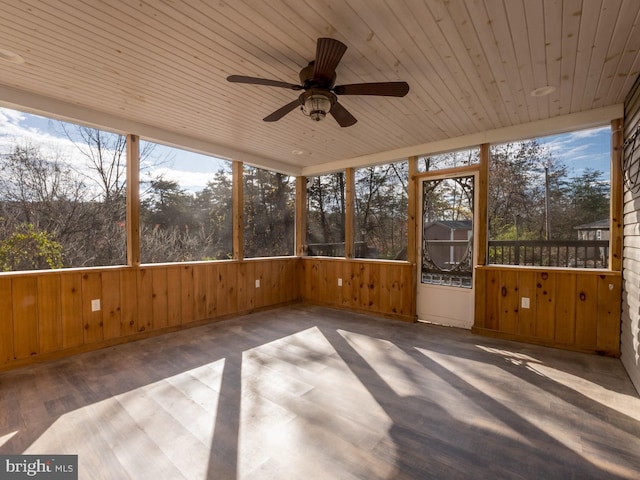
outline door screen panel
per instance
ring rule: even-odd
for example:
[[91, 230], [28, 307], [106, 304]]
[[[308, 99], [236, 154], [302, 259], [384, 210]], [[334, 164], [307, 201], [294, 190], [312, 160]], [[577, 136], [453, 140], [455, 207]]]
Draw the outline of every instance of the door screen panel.
[[453, 286], [465, 288], [472, 288], [473, 256], [473, 214], [474, 176], [462, 177], [423, 181], [422, 237], [421, 283], [427, 284]]

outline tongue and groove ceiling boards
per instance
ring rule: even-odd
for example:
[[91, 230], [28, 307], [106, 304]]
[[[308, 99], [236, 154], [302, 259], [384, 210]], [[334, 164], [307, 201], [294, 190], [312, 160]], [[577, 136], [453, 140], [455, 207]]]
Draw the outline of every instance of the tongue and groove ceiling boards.
[[[243, 0], [224, 1], [86, 0], [0, 0], [0, 104], [78, 121], [294, 174], [307, 174], [332, 168], [385, 161], [440, 148], [516, 134], [523, 125], [537, 125], [538, 131], [601, 123], [622, 113], [621, 105], [640, 71], [640, 3], [636, 0]], [[338, 84], [406, 81], [411, 89], [405, 97], [342, 96], [339, 101], [359, 122], [343, 129], [331, 118], [315, 123], [297, 109], [273, 124], [261, 119], [296, 98], [296, 93], [286, 89], [226, 82], [228, 75], [243, 75], [299, 83], [298, 72], [313, 59], [318, 37], [335, 38], [348, 47], [337, 69]], [[549, 86], [555, 90], [547, 96], [531, 96], [533, 90]]]

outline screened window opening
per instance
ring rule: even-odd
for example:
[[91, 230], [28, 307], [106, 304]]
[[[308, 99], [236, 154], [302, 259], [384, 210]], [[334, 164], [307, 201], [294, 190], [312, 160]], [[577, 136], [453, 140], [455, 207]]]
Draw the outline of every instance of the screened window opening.
[[489, 222], [489, 263], [496, 264], [577, 268], [608, 268], [609, 253], [610, 203], [610, 126], [492, 146], [490, 151], [488, 212]]
[[322, 256], [341, 257], [345, 256], [345, 218], [346, 214], [345, 181], [345, 172], [340, 172], [331, 174], [311, 177], [307, 178], [307, 221], [306, 244], [307, 255], [315, 256]]
[[471, 149], [455, 151], [437, 154], [420, 156], [418, 159], [417, 166], [418, 172], [426, 172], [478, 164], [480, 160], [480, 153], [479, 148], [475, 148]]
[[244, 228], [244, 254], [246, 258], [279, 256], [288, 256], [293, 254], [295, 239], [295, 177], [288, 176], [283, 174], [245, 165], [243, 174]]
[[117, 265], [126, 264], [126, 138], [120, 135], [75, 124], [53, 120], [0, 107], [0, 271], [15, 271]]
[[408, 184], [408, 161], [369, 167], [356, 170], [355, 175], [355, 222], [354, 247], [355, 257], [397, 260], [407, 260]]
[[141, 142], [141, 184], [140, 227], [141, 263], [161, 263], [228, 259], [232, 258], [232, 173], [231, 162], [183, 150], [149, 142]]

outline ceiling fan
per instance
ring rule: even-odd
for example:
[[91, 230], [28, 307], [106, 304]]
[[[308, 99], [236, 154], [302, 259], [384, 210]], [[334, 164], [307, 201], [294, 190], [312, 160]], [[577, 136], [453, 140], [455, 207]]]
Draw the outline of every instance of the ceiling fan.
[[318, 38], [315, 59], [300, 71], [299, 76], [301, 85], [292, 84], [280, 81], [237, 75], [231, 75], [226, 78], [230, 82], [279, 87], [298, 91], [303, 90], [297, 99], [284, 106], [262, 119], [267, 122], [273, 122], [279, 120], [297, 107], [301, 107], [302, 112], [315, 121], [322, 121], [329, 112], [341, 127], [347, 127], [355, 124], [358, 120], [337, 101], [337, 96], [344, 95], [364, 95], [402, 97], [408, 93], [409, 85], [405, 82], [387, 82], [335, 85], [336, 77], [335, 69], [348, 48], [340, 41], [330, 38]]

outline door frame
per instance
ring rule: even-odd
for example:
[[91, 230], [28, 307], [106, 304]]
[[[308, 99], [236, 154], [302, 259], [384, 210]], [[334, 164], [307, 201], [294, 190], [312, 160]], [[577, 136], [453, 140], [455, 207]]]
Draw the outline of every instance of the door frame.
[[[485, 236], [478, 235], [478, 231], [484, 228], [480, 223], [481, 219], [480, 210], [482, 209], [481, 194], [483, 177], [482, 172], [482, 163], [419, 173], [415, 175], [416, 187], [416, 246], [416, 265], [415, 312], [417, 320], [470, 329], [474, 325], [475, 310], [476, 280], [477, 276], [475, 270], [479, 264], [484, 264], [484, 260], [479, 262], [480, 243]], [[423, 185], [425, 181], [462, 177], [472, 175], [474, 179], [473, 208], [472, 283], [471, 288], [466, 288], [437, 285], [424, 286], [421, 279], [423, 232]], [[441, 305], [435, 307], [432, 314], [420, 316], [423, 311], [422, 302], [429, 301], [429, 297], [425, 299], [425, 289], [432, 290], [432, 298], [437, 298], [444, 303], [449, 299], [459, 307], [452, 318], [448, 318], [441, 313], [445, 310]], [[458, 301], [467, 302], [462, 304]]]

